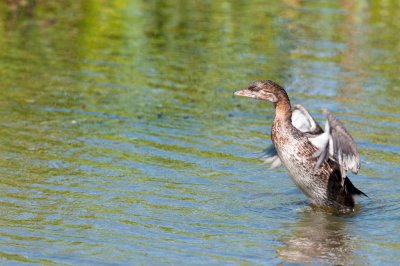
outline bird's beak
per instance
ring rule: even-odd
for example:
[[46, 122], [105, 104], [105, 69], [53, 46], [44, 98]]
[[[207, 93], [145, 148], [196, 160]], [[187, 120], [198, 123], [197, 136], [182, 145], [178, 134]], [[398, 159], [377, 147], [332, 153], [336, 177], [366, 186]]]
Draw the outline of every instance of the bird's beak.
[[234, 95], [237, 96], [241, 96], [245, 97], [256, 98], [256, 97], [255, 93], [247, 89], [244, 89], [234, 92]]

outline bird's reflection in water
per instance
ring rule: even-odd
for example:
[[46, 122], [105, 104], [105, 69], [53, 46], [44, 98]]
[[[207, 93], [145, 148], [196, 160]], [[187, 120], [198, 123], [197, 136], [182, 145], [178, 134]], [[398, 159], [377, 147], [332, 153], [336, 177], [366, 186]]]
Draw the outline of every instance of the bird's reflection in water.
[[346, 222], [345, 217], [322, 211], [309, 208], [298, 214], [299, 218], [295, 224], [291, 225], [293, 228], [292, 234], [280, 240], [284, 243], [283, 247], [278, 248], [278, 257], [283, 259], [289, 262], [343, 265], [351, 258], [353, 251], [351, 239], [346, 231]]

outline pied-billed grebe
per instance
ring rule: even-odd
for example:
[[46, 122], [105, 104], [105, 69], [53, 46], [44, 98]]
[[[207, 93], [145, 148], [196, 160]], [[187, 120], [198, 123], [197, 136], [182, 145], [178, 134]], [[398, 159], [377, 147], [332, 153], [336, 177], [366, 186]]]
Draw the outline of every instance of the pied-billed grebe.
[[234, 93], [235, 95], [270, 101], [275, 105], [275, 114], [271, 134], [273, 145], [265, 150], [265, 161], [271, 163], [273, 168], [283, 164], [293, 181], [300, 189], [315, 205], [331, 207], [342, 210], [354, 210], [354, 195], [366, 195], [355, 187], [346, 175], [348, 169], [357, 174], [360, 167], [359, 154], [355, 142], [341, 122], [336, 119], [332, 114], [325, 110], [323, 112], [327, 119], [324, 131], [303, 106], [299, 105], [292, 107], [288, 96], [285, 90], [273, 81], [254, 81], [244, 89]]

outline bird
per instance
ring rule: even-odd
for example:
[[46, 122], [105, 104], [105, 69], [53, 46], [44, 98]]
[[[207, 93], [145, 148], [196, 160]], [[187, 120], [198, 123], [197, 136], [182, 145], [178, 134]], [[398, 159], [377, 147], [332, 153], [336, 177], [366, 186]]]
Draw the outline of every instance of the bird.
[[250, 83], [246, 88], [236, 91], [233, 95], [248, 97], [259, 100], [272, 102], [275, 108], [275, 115], [271, 130], [272, 145], [264, 150], [264, 163], [271, 163], [271, 168], [275, 168], [281, 165], [287, 170], [288, 174], [297, 186], [311, 201], [312, 205], [319, 207], [326, 207], [341, 211], [354, 211], [355, 203], [355, 196], [367, 196], [365, 193], [355, 187], [347, 176], [348, 171], [358, 174], [360, 167], [360, 158], [356, 143], [343, 124], [331, 113], [324, 108], [322, 112], [326, 119], [324, 130], [301, 104], [297, 104], [292, 107], [287, 93], [283, 87], [270, 80], [258, 80]]

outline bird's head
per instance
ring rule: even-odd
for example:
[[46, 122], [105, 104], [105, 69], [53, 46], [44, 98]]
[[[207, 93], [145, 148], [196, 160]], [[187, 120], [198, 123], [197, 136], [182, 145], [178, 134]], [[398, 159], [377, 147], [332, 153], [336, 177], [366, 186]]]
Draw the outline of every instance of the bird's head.
[[273, 103], [277, 103], [279, 101], [283, 98], [289, 99], [287, 95], [283, 88], [274, 82], [270, 80], [263, 80], [259, 81], [255, 81], [251, 83], [245, 88], [241, 90], [234, 92], [234, 95], [248, 97], [261, 100], [265, 100], [269, 101]]

